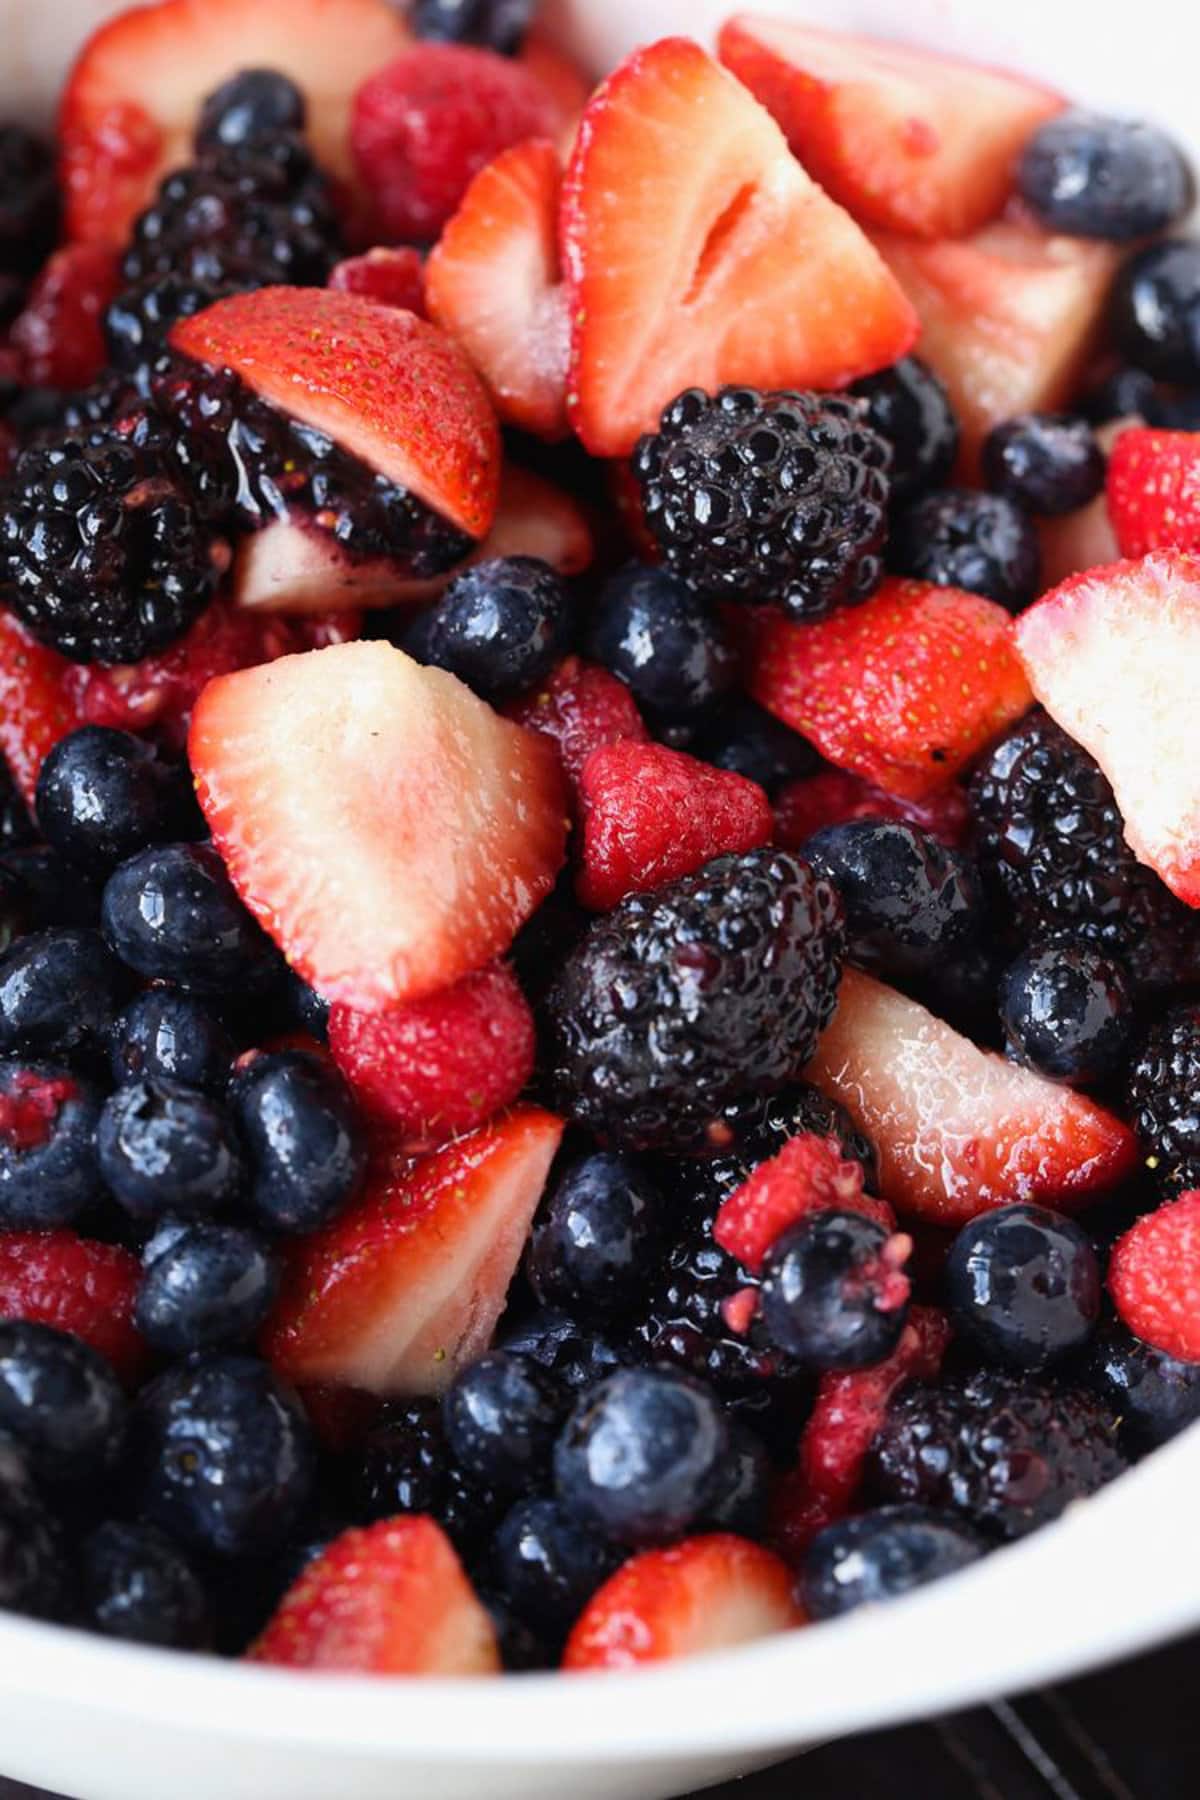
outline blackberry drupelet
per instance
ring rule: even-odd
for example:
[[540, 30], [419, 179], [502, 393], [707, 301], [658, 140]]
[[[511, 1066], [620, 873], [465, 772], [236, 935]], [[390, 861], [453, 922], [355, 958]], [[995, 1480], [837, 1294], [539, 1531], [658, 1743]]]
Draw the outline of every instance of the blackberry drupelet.
[[684, 1205], [719, 1204], [762, 1161], [776, 1154], [788, 1139], [804, 1131], [838, 1138], [844, 1156], [861, 1163], [866, 1190], [876, 1192], [879, 1181], [878, 1158], [874, 1144], [855, 1124], [845, 1107], [810, 1084], [798, 1081], [772, 1094], [744, 1096], [725, 1107], [708, 1133], [711, 1155], [681, 1159], [670, 1164], [666, 1184]]
[[891, 503], [906, 502], [919, 493], [944, 481], [953, 467], [959, 447], [959, 425], [943, 383], [933, 370], [916, 356], [906, 356], [882, 371], [855, 382], [849, 391], [866, 402], [868, 423], [891, 446], [892, 458], [889, 474]]
[[58, 230], [59, 202], [54, 149], [17, 124], [0, 125], [0, 275], [31, 276], [54, 246]]
[[867, 406], [848, 397], [727, 387], [712, 396], [697, 388], [685, 390], [663, 412], [658, 433], [642, 436], [633, 455], [633, 469], [641, 486], [646, 520], [673, 570], [712, 599], [776, 603], [795, 619], [819, 619], [839, 605], [863, 601], [879, 584], [887, 525], [889, 445], [867, 422]]
[[1200, 1186], [1200, 1006], [1181, 1004], [1151, 1026], [1130, 1069], [1129, 1091], [1133, 1122], [1146, 1153], [1148, 1163], [1164, 1190], [1173, 1194]]
[[903, 576], [980, 594], [1017, 613], [1035, 597], [1040, 573], [1040, 551], [1036, 530], [1021, 508], [1005, 497], [953, 486], [929, 492], [894, 517], [889, 552], [889, 567]]
[[168, 333], [178, 320], [196, 315], [229, 294], [259, 285], [251, 269], [237, 270], [232, 263], [224, 269], [220, 281], [173, 271], [150, 275], [120, 291], [105, 313], [104, 332], [111, 365], [142, 388], [148, 386], [157, 360], [167, 352]]

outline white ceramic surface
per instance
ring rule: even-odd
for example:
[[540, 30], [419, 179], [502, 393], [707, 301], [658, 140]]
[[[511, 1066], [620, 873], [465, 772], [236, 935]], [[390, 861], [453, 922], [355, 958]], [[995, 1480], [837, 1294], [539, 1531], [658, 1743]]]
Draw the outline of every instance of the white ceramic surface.
[[[523, 1677], [501, 1682], [389, 1681], [297, 1676], [128, 1648], [0, 1615], [0, 1771], [87, 1800], [498, 1800], [656, 1800], [757, 1767], [822, 1738], [930, 1713], [1083, 1669], [1200, 1624], [1200, 1559], [1196, 1552], [1196, 1497], [1200, 1492], [1200, 1429], [1195, 1429], [1052, 1527], [959, 1577], [896, 1606], [728, 1653], [624, 1677]], [[1200, 156], [1193, 58], [1161, 54], [1189, 28], [1176, 0], [1143, 0], [1120, 34], [1090, 0], [780, 0], [770, 9], [970, 53], [1039, 74], [1095, 102], [1148, 114], [1169, 125]], [[5, 58], [0, 74], [0, 114], [16, 100], [31, 114], [44, 113], [79, 30], [112, 7], [103, 0], [0, 0]], [[639, 42], [679, 29], [705, 36], [729, 8], [714, 0], [553, 0], [557, 29], [599, 69]]]

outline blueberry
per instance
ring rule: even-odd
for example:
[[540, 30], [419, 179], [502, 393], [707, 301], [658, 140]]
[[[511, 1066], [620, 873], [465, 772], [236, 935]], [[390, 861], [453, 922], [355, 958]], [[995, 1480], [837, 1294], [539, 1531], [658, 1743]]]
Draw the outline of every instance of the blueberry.
[[240, 1226], [202, 1222], [173, 1230], [165, 1245], [152, 1239], [145, 1252], [145, 1269], [136, 1300], [135, 1325], [151, 1346], [173, 1355], [237, 1345], [250, 1339], [266, 1317], [277, 1291], [278, 1271], [275, 1258], [257, 1234]]
[[1158, 390], [1152, 377], [1143, 370], [1124, 364], [1096, 382], [1081, 395], [1078, 402], [1081, 414], [1094, 426], [1125, 418], [1140, 416], [1149, 420], [1157, 402]]
[[1200, 240], [1170, 239], [1141, 250], [1125, 263], [1115, 282], [1110, 303], [1110, 323], [1119, 351], [1131, 362], [1160, 380], [1200, 387]]
[[152, 986], [130, 1003], [113, 1023], [109, 1062], [114, 1080], [120, 1085], [143, 1077], [164, 1079], [219, 1094], [226, 1085], [236, 1053], [235, 1043], [226, 1028], [204, 1003], [191, 995], [166, 988]]
[[1044, 1208], [1017, 1202], [976, 1217], [961, 1229], [950, 1248], [945, 1270], [945, 1285], [950, 1312], [958, 1328], [994, 1362], [1016, 1370], [1035, 1371], [1085, 1345], [1099, 1317], [1102, 1279], [1091, 1240], [1078, 1224]]
[[506, 1332], [500, 1347], [516, 1355], [526, 1356], [555, 1373], [570, 1393], [578, 1395], [613, 1373], [630, 1359], [615, 1340], [583, 1324], [565, 1312], [547, 1306], [531, 1314], [521, 1323]]
[[959, 445], [959, 426], [945, 388], [939, 377], [920, 358], [908, 356], [879, 372], [853, 383], [850, 392], [866, 400], [869, 423], [892, 446], [892, 458], [889, 479], [892, 501], [903, 503], [944, 481], [954, 465]]
[[737, 696], [724, 704], [691, 745], [692, 753], [717, 767], [745, 776], [772, 793], [785, 783], [817, 772], [822, 761], [812, 745], [746, 696]]
[[523, 41], [536, 9], [536, 0], [416, 0], [409, 15], [409, 24], [418, 38], [434, 41], [476, 45], [506, 55], [515, 54]]
[[314, 1056], [301, 1051], [258, 1054], [235, 1077], [231, 1097], [248, 1151], [251, 1172], [249, 1202], [261, 1223], [277, 1231], [309, 1233], [329, 1221], [353, 1195], [366, 1165], [366, 1140], [348, 1089], [336, 1069]]
[[653, 566], [631, 564], [608, 580], [601, 591], [589, 627], [586, 652], [625, 682], [646, 714], [657, 720], [683, 723], [701, 716], [736, 683], [736, 657], [715, 614], [676, 576]]
[[102, 876], [142, 849], [178, 836], [190, 814], [192, 799], [186, 768], [163, 761], [146, 741], [126, 732], [98, 726], [84, 726], [59, 740], [45, 758], [37, 781], [36, 812], [45, 839], [67, 860]]
[[100, 1185], [94, 1134], [101, 1110], [101, 1097], [91, 1084], [61, 1068], [12, 1059], [0, 1063], [0, 1228], [49, 1228], [68, 1223], [99, 1195]]
[[288, 77], [271, 69], [244, 69], [228, 79], [204, 100], [195, 135], [195, 146], [198, 151], [253, 144], [282, 132], [303, 131], [307, 109], [302, 93]]
[[663, 1368], [624, 1369], [602, 1382], [577, 1403], [555, 1447], [554, 1466], [557, 1495], [562, 1504], [586, 1526], [617, 1543], [636, 1548], [665, 1543], [684, 1535], [703, 1515], [729, 1448], [729, 1426], [717, 1397], [704, 1383], [675, 1370]]
[[1012, 611], [1019, 611], [1034, 598], [1041, 572], [1038, 537], [1028, 516], [1010, 500], [999, 495], [952, 487], [929, 492], [895, 516], [888, 548], [889, 566], [899, 574], [939, 585], [960, 588], [986, 596]]
[[319, 1043], [327, 1043], [330, 1002], [301, 979], [293, 970], [288, 969], [284, 978], [281, 997], [285, 1009], [295, 1026], [307, 1033]]
[[471, 1476], [500, 1490], [518, 1492], [537, 1480], [548, 1470], [553, 1446], [568, 1405], [562, 1384], [536, 1361], [497, 1349], [459, 1372], [443, 1399], [443, 1421], [447, 1440], [454, 1457]]
[[26, 923], [46, 927], [90, 927], [99, 921], [101, 889], [88, 875], [69, 864], [48, 846], [37, 844], [6, 851], [0, 864], [8, 877], [17, 880], [26, 902]]
[[1030, 948], [1013, 962], [1004, 975], [1000, 991], [1000, 1009], [1011, 1056], [1054, 1079], [1087, 1085], [1108, 1079], [1123, 1067], [1129, 1048], [1134, 1015], [1130, 980], [1120, 964], [1087, 945], [1063, 943]]
[[1017, 165], [1016, 190], [1042, 224], [1055, 233], [1120, 242], [1160, 233], [1188, 211], [1193, 189], [1187, 162], [1167, 134], [1145, 123], [1074, 110], [1061, 112], [1038, 127], [1026, 144]]
[[806, 1613], [815, 1620], [831, 1619], [864, 1604], [888, 1601], [970, 1565], [984, 1555], [987, 1545], [973, 1529], [951, 1515], [919, 1505], [885, 1506], [823, 1528], [809, 1546], [797, 1588]]
[[526, 1270], [538, 1300], [595, 1316], [617, 1315], [636, 1307], [655, 1264], [662, 1217], [662, 1201], [645, 1170], [630, 1157], [617, 1153], [597, 1152], [572, 1163], [560, 1176], [531, 1238]]
[[43, 1619], [63, 1620], [71, 1614], [73, 1584], [63, 1542], [55, 1523], [35, 1497], [22, 1460], [9, 1443], [0, 1443], [0, 1609]]
[[225, 1556], [245, 1556], [272, 1550], [291, 1532], [309, 1499], [313, 1485], [314, 1454], [310, 1431], [299, 1401], [264, 1362], [248, 1355], [218, 1352], [175, 1366], [156, 1378], [138, 1397], [133, 1416], [130, 1463], [132, 1486], [145, 1516], [183, 1544]]
[[452, 580], [427, 621], [428, 661], [455, 674], [483, 698], [500, 702], [542, 681], [568, 645], [571, 626], [571, 602], [561, 577], [547, 564], [530, 556], [491, 559], [473, 565]]
[[908, 1281], [900, 1272], [899, 1244], [892, 1245], [887, 1228], [860, 1214], [836, 1209], [807, 1215], [772, 1244], [764, 1259], [761, 1298], [763, 1326], [770, 1340], [806, 1365], [820, 1369], [856, 1369], [880, 1361], [895, 1348], [907, 1318]]
[[217, 852], [208, 845], [178, 844], [149, 849], [122, 864], [106, 882], [102, 904], [103, 929], [118, 957], [144, 977], [175, 982], [198, 992], [216, 995], [259, 988], [275, 976], [279, 962], [273, 946], [239, 901]]
[[90, 1346], [71, 1334], [26, 1320], [0, 1321], [0, 1430], [11, 1435], [23, 1449], [36, 1478], [54, 1485], [93, 1482], [112, 1470], [121, 1450], [127, 1410], [123, 1392], [109, 1364]]
[[21, 938], [0, 956], [0, 1053], [20, 1052], [71, 1059], [78, 1055], [90, 1057], [106, 1048], [112, 1021], [126, 994], [126, 977], [96, 931], [84, 928], [59, 927], [36, 932]]
[[989, 488], [1040, 516], [1057, 516], [1073, 512], [1091, 501], [1104, 488], [1106, 459], [1086, 419], [1064, 415], [1029, 413], [1010, 417], [991, 429], [982, 447], [982, 469]]
[[801, 853], [810, 864], [833, 882], [841, 895], [846, 915], [849, 953], [855, 961], [886, 976], [900, 978], [919, 975], [944, 966], [979, 937], [986, 923], [986, 911], [976, 871], [967, 857], [918, 827], [897, 821], [862, 819], [823, 828], [805, 841]]
[[211, 1629], [206, 1595], [199, 1579], [179, 1549], [152, 1525], [111, 1521], [101, 1525], [86, 1538], [80, 1552], [81, 1623], [94, 1632], [119, 1639], [177, 1649], [201, 1649], [208, 1644]]
[[143, 1077], [116, 1090], [104, 1104], [97, 1131], [97, 1147], [101, 1174], [116, 1199], [133, 1217], [154, 1220], [170, 1212], [190, 1217], [209, 1214], [236, 1195], [244, 1181], [244, 1159], [229, 1115], [217, 1101], [197, 1090], [178, 1083]]
[[595, 1591], [614, 1570], [620, 1555], [606, 1540], [586, 1528], [558, 1501], [547, 1497], [519, 1501], [500, 1524], [493, 1548], [493, 1566], [499, 1587], [517, 1615], [554, 1640], [564, 1635]]
[[760, 1538], [766, 1531], [774, 1472], [766, 1449], [756, 1434], [743, 1425], [735, 1422], [730, 1427], [729, 1451], [718, 1472], [706, 1503], [704, 1523], [707, 1528], [728, 1531], [754, 1539]]
[[519, 1618], [506, 1598], [495, 1592], [485, 1583], [476, 1587], [477, 1596], [490, 1617], [505, 1671], [511, 1673], [553, 1669], [558, 1665], [562, 1645], [543, 1642], [531, 1625]]
[[1084, 1353], [1079, 1375], [1085, 1384], [1116, 1411], [1121, 1420], [1123, 1434], [1135, 1450], [1145, 1450], [1169, 1440], [1200, 1417], [1200, 1363], [1180, 1361], [1131, 1334], [1121, 1323], [1114, 1323], [1094, 1334]]

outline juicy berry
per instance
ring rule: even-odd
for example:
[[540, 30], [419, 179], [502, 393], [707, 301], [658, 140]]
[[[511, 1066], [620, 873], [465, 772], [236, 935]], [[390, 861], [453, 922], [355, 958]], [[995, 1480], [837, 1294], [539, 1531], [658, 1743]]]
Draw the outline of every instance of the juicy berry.
[[167, 1536], [151, 1525], [110, 1521], [99, 1526], [84, 1542], [80, 1555], [80, 1603], [82, 1619], [87, 1628], [108, 1637], [176, 1649], [193, 1650], [206, 1648], [211, 1631], [209, 1609], [203, 1586], [185, 1557]]
[[856, 1368], [881, 1361], [894, 1350], [906, 1323], [909, 1283], [901, 1268], [910, 1247], [906, 1239], [891, 1236], [887, 1228], [854, 1211], [818, 1210], [799, 1221], [772, 1244], [763, 1261], [761, 1304], [764, 1328], [770, 1339], [803, 1364], [819, 1369]]
[[134, 1384], [144, 1371], [148, 1351], [133, 1323], [133, 1306], [141, 1270], [136, 1257], [121, 1245], [79, 1236], [74, 1230], [62, 1229], [4, 1230], [0, 1235], [0, 1317], [33, 1321], [82, 1339], [110, 1364], [124, 1382]]
[[1000, 1011], [1011, 1056], [1054, 1078], [1088, 1086], [1117, 1074], [1125, 1062], [1133, 1020], [1133, 999], [1128, 978], [1121, 965], [1086, 944], [1058, 943], [1029, 949], [1006, 969], [1000, 991]]
[[37, 820], [47, 841], [69, 861], [103, 874], [145, 847], [173, 838], [188, 819], [191, 793], [185, 770], [160, 760], [150, 745], [128, 733], [100, 726], [85, 726], [61, 739], [48, 754], [39, 773], [36, 797]]
[[1138, 1218], [1114, 1246], [1109, 1262], [1108, 1285], [1120, 1319], [1136, 1336], [1161, 1351], [1186, 1361], [1200, 1361], [1200, 1191], [1190, 1191]]
[[1134, 1451], [1140, 1451], [1169, 1440], [1200, 1417], [1200, 1362], [1179, 1360], [1136, 1337], [1118, 1322], [1094, 1335], [1079, 1370], [1080, 1378], [1120, 1416], [1122, 1433]]
[[91, 1084], [65, 1069], [13, 1059], [0, 1062], [0, 1223], [5, 1227], [54, 1227], [70, 1221], [99, 1196], [101, 1186], [94, 1138], [101, 1108], [100, 1095]]
[[366, 1165], [366, 1141], [344, 1080], [326, 1061], [299, 1051], [255, 1055], [236, 1078], [232, 1099], [250, 1165], [249, 1205], [267, 1228], [296, 1233], [312, 1232], [330, 1221], [355, 1192]]
[[353, 1478], [353, 1498], [360, 1516], [367, 1522], [403, 1514], [429, 1514], [443, 1527], [462, 1556], [475, 1559], [505, 1503], [489, 1486], [472, 1478], [455, 1460], [446, 1441], [439, 1401], [426, 1398], [407, 1403], [367, 1436]]
[[100, 1173], [116, 1200], [136, 1219], [157, 1220], [169, 1212], [188, 1217], [208, 1215], [237, 1195], [245, 1179], [242, 1151], [226, 1108], [200, 1091], [162, 1078], [142, 1077], [119, 1088], [105, 1102], [95, 1134]]
[[848, 952], [856, 962], [892, 980], [934, 971], [974, 942], [987, 922], [977, 876], [969, 859], [920, 828], [903, 822], [862, 819], [821, 829], [803, 844], [800, 854], [836, 887], [845, 909]]
[[1041, 567], [1037, 535], [1023, 511], [1006, 497], [962, 488], [943, 488], [926, 494], [896, 516], [889, 546], [889, 565], [902, 575], [943, 586], [981, 594], [1016, 612], [1035, 597]]
[[499, 1586], [518, 1617], [556, 1638], [569, 1628], [598, 1587], [613, 1571], [620, 1557], [600, 1534], [583, 1526], [562, 1503], [549, 1497], [519, 1500], [501, 1523], [493, 1546], [492, 1563]]
[[1017, 165], [1016, 184], [1020, 197], [1049, 231], [1121, 242], [1162, 232], [1188, 210], [1193, 190], [1187, 162], [1169, 137], [1149, 124], [1071, 109], [1041, 123], [1026, 144]]
[[518, 1493], [538, 1484], [548, 1469], [554, 1443], [568, 1403], [560, 1382], [537, 1362], [501, 1349], [490, 1353], [460, 1372], [443, 1399], [443, 1418], [447, 1441], [456, 1460], [472, 1479], [503, 1492]]
[[138, 1329], [149, 1344], [173, 1356], [234, 1346], [249, 1340], [266, 1318], [277, 1291], [278, 1273], [274, 1256], [257, 1234], [238, 1225], [204, 1222], [182, 1224], [170, 1223], [152, 1238], [144, 1253], [145, 1267], [133, 1314]]
[[991, 429], [982, 447], [982, 468], [987, 485], [994, 491], [1039, 516], [1055, 516], [1072, 512], [1089, 503], [1104, 487], [1105, 457], [1087, 421], [1079, 417], [1030, 413], [1009, 418]]
[[407, 19], [417, 37], [426, 40], [477, 45], [510, 56], [518, 49], [535, 12], [534, 0], [415, 0]]
[[38, 931], [18, 939], [0, 958], [0, 1051], [70, 1058], [102, 1052], [126, 990], [126, 977], [100, 937], [94, 930], [64, 927]]
[[1200, 240], [1169, 239], [1137, 252], [1125, 263], [1114, 286], [1110, 302], [1110, 326], [1119, 349], [1129, 361], [1160, 380], [1191, 386], [1200, 385]]
[[1101, 1274], [1092, 1241], [1077, 1223], [1042, 1207], [1017, 1202], [980, 1215], [962, 1228], [952, 1244], [945, 1268], [945, 1283], [951, 1317], [958, 1328], [979, 1346], [990, 1362], [1020, 1370], [1038, 1370], [1085, 1345], [1100, 1315]]
[[261, 988], [277, 971], [277, 957], [272, 945], [239, 901], [217, 852], [208, 845], [177, 844], [148, 849], [119, 866], [105, 886], [102, 908], [104, 932], [121, 959], [144, 978], [171, 981], [202, 994], [221, 995]]
[[235, 1043], [223, 1024], [204, 1003], [191, 995], [163, 987], [150, 987], [135, 998], [113, 1021], [109, 1062], [113, 1078], [119, 1085], [145, 1077], [177, 1082], [212, 1093], [219, 1093], [227, 1082], [235, 1054]]
[[239, 146], [274, 137], [278, 133], [303, 131], [306, 118], [306, 105], [303, 95], [292, 80], [278, 71], [266, 68], [249, 68], [240, 71], [225, 81], [206, 98], [201, 109], [195, 135], [195, 146], [199, 151], [220, 146]]
[[569, 597], [561, 578], [547, 563], [525, 556], [492, 559], [472, 566], [453, 580], [424, 625], [425, 656], [421, 659], [454, 673], [483, 698], [496, 703], [529, 689], [545, 677], [566, 648], [571, 626]]
[[891, 503], [905, 503], [925, 490], [940, 485], [951, 472], [957, 455], [960, 437], [958, 422], [944, 384], [932, 368], [916, 356], [906, 356], [876, 374], [861, 379], [852, 385], [850, 392], [866, 402], [866, 417], [874, 431], [890, 445], [892, 458], [888, 474]]
[[75, 1336], [36, 1322], [12, 1320], [0, 1322], [0, 1430], [14, 1438], [22, 1449], [36, 1478], [52, 1485], [94, 1482], [112, 1471], [121, 1452], [127, 1413], [126, 1401], [112, 1368], [92, 1347]]
[[807, 1552], [799, 1583], [799, 1594], [809, 1618], [819, 1620], [837, 1617], [863, 1604], [875, 1604], [896, 1598], [969, 1565], [985, 1553], [986, 1545], [977, 1533], [949, 1514], [914, 1504], [880, 1507], [857, 1517], [831, 1524], [817, 1534]]
[[620, 1346], [599, 1332], [582, 1325], [566, 1312], [548, 1307], [537, 1310], [504, 1335], [502, 1347], [512, 1353], [531, 1358], [555, 1374], [570, 1393], [579, 1394], [614, 1372], [628, 1358]]
[[710, 1529], [732, 1532], [755, 1540], [765, 1535], [775, 1471], [767, 1450], [757, 1435], [735, 1419], [731, 1424], [729, 1453], [709, 1495], [704, 1523]]
[[718, 618], [680, 579], [664, 569], [635, 563], [618, 572], [604, 584], [591, 618], [586, 645], [588, 654], [624, 681], [647, 716], [665, 723], [681, 723], [702, 717], [736, 681], [736, 659]]
[[619, 1316], [637, 1306], [656, 1261], [665, 1223], [662, 1197], [645, 1169], [632, 1158], [615, 1152], [592, 1152], [563, 1169], [533, 1229], [525, 1269], [538, 1301], [589, 1317]]
[[1175, 1192], [1200, 1186], [1200, 1108], [1196, 1105], [1200, 1087], [1200, 1008], [1181, 1004], [1151, 1026], [1130, 1069], [1129, 1092], [1133, 1121], [1155, 1176], [1167, 1192]]

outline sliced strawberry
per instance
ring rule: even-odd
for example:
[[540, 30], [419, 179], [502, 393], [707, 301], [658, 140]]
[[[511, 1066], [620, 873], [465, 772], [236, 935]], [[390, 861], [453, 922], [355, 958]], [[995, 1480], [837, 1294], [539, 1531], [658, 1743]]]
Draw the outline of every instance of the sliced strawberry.
[[506, 149], [475, 176], [428, 259], [426, 288], [430, 317], [458, 340], [485, 381], [501, 419], [550, 440], [567, 436], [566, 393], [569, 339], [567, 299], [559, 265], [557, 230], [561, 167], [557, 150], [550, 141], [533, 139]]
[[247, 1654], [249, 1660], [288, 1667], [383, 1675], [479, 1675], [500, 1673], [500, 1657], [491, 1618], [475, 1593], [448, 1539], [432, 1519], [417, 1515], [384, 1520], [342, 1533], [302, 1571]]
[[350, 99], [363, 79], [410, 41], [400, 11], [384, 0], [308, 0], [299, 10], [291, 0], [159, 0], [154, 4], [131, 6], [98, 28], [82, 49], [65, 87], [58, 119], [67, 237], [121, 245], [165, 174], [190, 160], [194, 128], [202, 100], [242, 68], [269, 68], [290, 76], [307, 99], [307, 133], [319, 162], [344, 182], [353, 175], [349, 144]]
[[672, 37], [637, 51], [600, 85], [584, 112], [564, 185], [561, 232], [573, 331], [568, 407], [575, 429], [589, 450], [604, 457], [628, 454], [640, 433], [656, 428], [663, 407], [685, 387], [745, 383], [764, 389], [834, 387], [892, 362], [911, 346], [917, 330], [913, 311], [855, 222], [821, 191], [789, 153], [781, 131], [747, 91], [692, 41]]
[[363, 295], [380, 303], [404, 309], [420, 317], [426, 317], [424, 262], [418, 250], [411, 246], [375, 247], [362, 254], [342, 260], [331, 271], [327, 285], [334, 290]]
[[724, 1533], [687, 1539], [666, 1549], [649, 1550], [630, 1559], [593, 1595], [569, 1636], [562, 1665], [567, 1670], [621, 1669], [727, 1648], [804, 1624], [804, 1617], [793, 1596], [791, 1571], [777, 1555], [743, 1538]]
[[333, 1225], [289, 1246], [281, 1297], [264, 1333], [263, 1350], [283, 1376], [300, 1384], [331, 1382], [385, 1395], [440, 1393], [456, 1372], [487, 1349], [564, 1128], [561, 1119], [534, 1107], [522, 1107], [416, 1162], [382, 1151], [377, 1155], [359, 1199]]
[[963, 236], [1000, 212], [1012, 190], [1015, 158], [1037, 125], [1064, 107], [1060, 96], [1014, 75], [926, 50], [765, 17], [740, 14], [721, 27], [719, 57], [774, 115], [796, 156], [829, 193], [859, 219], [887, 229], [930, 238]]
[[1110, 456], [1107, 480], [1107, 503], [1121, 557], [1139, 557], [1160, 547], [1200, 551], [1200, 437], [1196, 433], [1134, 427], [1122, 433]]
[[1189, 1362], [1200, 1362], [1200, 1192], [1190, 1191], [1137, 1220], [1115, 1245], [1109, 1262], [1108, 1283], [1119, 1316], [1134, 1335], [1170, 1356]]
[[1035, 692], [1057, 722], [1097, 760], [1112, 785], [1130, 849], [1191, 906], [1200, 906], [1200, 769], [1192, 752], [1191, 708], [1200, 674], [1200, 555], [1158, 550], [1139, 561], [1120, 562], [1072, 577], [1037, 603], [1018, 622], [1017, 643]]
[[35, 641], [9, 611], [0, 609], [0, 750], [24, 799], [32, 807], [40, 765], [53, 745], [83, 722], [67, 685], [67, 671], [73, 666], [55, 651]]
[[77, 1335], [105, 1357], [125, 1383], [134, 1384], [145, 1371], [150, 1351], [133, 1324], [133, 1307], [142, 1272], [138, 1258], [121, 1246], [82, 1237], [72, 1230], [66, 1228], [43, 1231], [0, 1231], [0, 1318], [29, 1320]]
[[500, 443], [495, 417], [482, 385], [462, 351], [444, 334], [408, 312], [381, 306], [361, 295], [327, 289], [274, 287], [234, 295], [177, 324], [170, 335], [174, 348], [204, 364], [233, 370], [263, 399], [300, 422], [327, 434], [341, 447], [475, 537], [485, 536], [495, 512], [500, 470]]
[[84, 387], [94, 381], [109, 360], [102, 328], [103, 314], [120, 286], [116, 254], [105, 245], [79, 244], [57, 250], [46, 262], [30, 288], [23, 308], [11, 327], [10, 340], [18, 355], [22, 381], [29, 386], [48, 386], [71, 390]]
[[1013, 639], [1013, 621], [1000, 606], [975, 594], [889, 578], [869, 601], [811, 625], [794, 625], [776, 614], [767, 617], [758, 636], [747, 686], [754, 698], [814, 744], [832, 762], [896, 794], [923, 801], [951, 784], [960, 770], [1032, 702]]
[[517, 930], [552, 888], [565, 849], [565, 796], [557, 756], [539, 735], [500, 718], [450, 674], [418, 665], [388, 643], [363, 641], [229, 675], [211, 683], [195, 709], [188, 750], [201, 806], [242, 899], [308, 982], [331, 999], [372, 1011], [437, 991], [507, 950]]
[[920, 802], [890, 793], [859, 777], [839, 770], [828, 770], [790, 782], [775, 796], [775, 842], [785, 849], [798, 849], [813, 833], [827, 826], [865, 818], [902, 820], [919, 826], [950, 846], [962, 844], [971, 818], [965, 792], [957, 786], [946, 787]]
[[902, 1214], [946, 1225], [963, 1223], [985, 1211], [1020, 1199], [1064, 1210], [1079, 1208], [1129, 1174], [1139, 1156], [1130, 1128], [1096, 1102], [976, 1046], [913, 1000], [850, 968], [840, 986], [838, 1008], [804, 1076], [847, 1107], [858, 1126], [872, 1138], [879, 1152], [882, 1191]]
[[894, 1231], [896, 1217], [888, 1203], [865, 1194], [861, 1164], [843, 1157], [837, 1140], [806, 1131], [787, 1141], [777, 1154], [763, 1162], [720, 1204], [711, 1233], [718, 1245], [754, 1273], [759, 1273], [768, 1248], [793, 1224], [813, 1211], [834, 1209], [858, 1212]]
[[606, 669], [573, 655], [560, 662], [541, 686], [508, 705], [507, 716], [540, 732], [556, 744], [576, 807], [580, 804], [580, 782], [583, 770], [594, 750], [617, 742], [648, 743], [650, 737], [629, 688]]
[[550, 40], [543, 29], [535, 23], [527, 32], [516, 59], [528, 72], [533, 74], [554, 100], [561, 122], [557, 137], [566, 150], [570, 148], [580, 116], [594, 85], [582, 70]]

